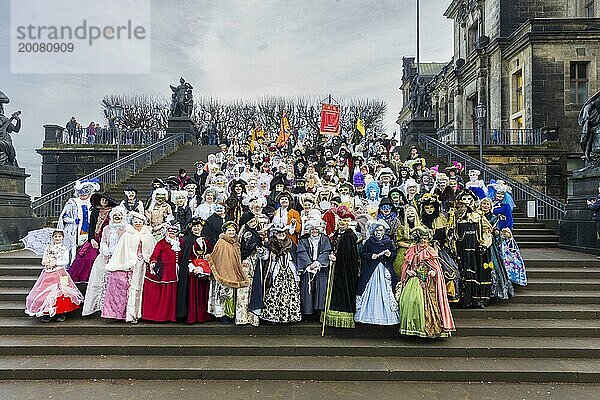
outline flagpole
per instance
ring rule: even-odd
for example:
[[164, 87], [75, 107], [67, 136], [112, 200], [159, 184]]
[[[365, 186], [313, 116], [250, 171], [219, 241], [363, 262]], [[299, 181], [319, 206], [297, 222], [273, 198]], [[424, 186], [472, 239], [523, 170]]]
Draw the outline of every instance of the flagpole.
[[416, 0], [416, 62], [417, 76], [419, 76], [420, 72], [420, 0]]

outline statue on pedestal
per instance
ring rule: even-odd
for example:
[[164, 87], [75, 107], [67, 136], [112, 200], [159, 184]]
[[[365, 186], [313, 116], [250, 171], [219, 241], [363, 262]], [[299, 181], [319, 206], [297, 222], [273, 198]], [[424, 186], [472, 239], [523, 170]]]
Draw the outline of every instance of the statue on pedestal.
[[8, 117], [4, 115], [4, 104], [9, 104], [9, 98], [4, 93], [0, 91], [0, 166], [6, 165], [18, 167], [18, 164], [16, 158], [16, 151], [13, 145], [11, 137], [12, 132], [17, 133], [20, 131], [21, 125], [21, 121], [19, 117], [21, 113], [19, 110]]
[[431, 85], [425, 82], [425, 80], [416, 75], [413, 79], [410, 89], [410, 106], [412, 117], [425, 117], [429, 118], [432, 114]]
[[587, 170], [593, 168], [600, 167], [600, 92], [598, 92], [587, 101], [582, 108], [579, 115], [578, 122], [581, 127], [581, 132], [580, 143], [586, 165], [581, 171]]
[[172, 118], [173, 117], [190, 117], [192, 113], [193, 109], [193, 99], [192, 90], [193, 88], [190, 83], [185, 81], [183, 77], [180, 78], [180, 83], [177, 87], [170, 85], [171, 90], [173, 91], [172, 96], [172, 100], [170, 108]]

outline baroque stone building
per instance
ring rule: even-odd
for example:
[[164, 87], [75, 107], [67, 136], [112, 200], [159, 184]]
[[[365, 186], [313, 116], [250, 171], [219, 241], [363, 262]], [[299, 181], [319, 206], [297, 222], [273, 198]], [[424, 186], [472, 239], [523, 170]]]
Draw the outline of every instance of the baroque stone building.
[[[482, 125], [488, 163], [502, 165], [505, 170], [513, 163], [518, 165], [513, 146], [519, 146], [519, 151], [528, 161], [511, 172], [554, 196], [565, 197], [566, 178], [570, 171], [582, 165], [578, 143], [580, 130], [577, 121], [580, 108], [587, 99], [599, 90], [600, 20], [600, 0], [453, 0], [443, 15], [454, 22], [453, 45], [453, 57], [432, 80], [432, 106], [439, 138], [451, 144], [462, 146], [478, 144], [477, 131], [479, 127], [475, 109], [480, 104], [485, 106], [487, 113]], [[531, 164], [542, 164], [551, 167], [534, 169]], [[401, 111], [398, 123], [402, 124], [406, 113]], [[513, 160], [508, 162], [501, 155], [513, 155]], [[404, 96], [404, 109], [409, 105]]]

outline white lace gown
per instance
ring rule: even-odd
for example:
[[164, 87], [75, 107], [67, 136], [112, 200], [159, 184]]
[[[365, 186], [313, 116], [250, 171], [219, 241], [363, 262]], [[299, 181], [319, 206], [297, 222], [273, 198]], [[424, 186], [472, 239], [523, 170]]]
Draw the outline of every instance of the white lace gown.
[[82, 316], [90, 315], [101, 310], [103, 306], [106, 287], [106, 279], [107, 275], [106, 266], [116, 247], [120, 238], [125, 231], [125, 225], [109, 225], [104, 228], [100, 245], [100, 254], [95, 260], [91, 271], [85, 296], [84, 304], [82, 310]]

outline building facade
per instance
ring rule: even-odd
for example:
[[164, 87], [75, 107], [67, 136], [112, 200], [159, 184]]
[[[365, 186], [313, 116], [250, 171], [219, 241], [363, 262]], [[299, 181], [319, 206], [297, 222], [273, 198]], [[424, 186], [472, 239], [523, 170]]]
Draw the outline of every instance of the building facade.
[[[555, 168], [560, 165], [564, 176], [554, 183], [557, 188], [566, 183], [567, 173], [583, 165], [580, 158], [578, 114], [585, 101], [599, 90], [600, 24], [600, 0], [453, 0], [443, 15], [454, 22], [453, 45], [453, 57], [432, 80], [432, 106], [439, 138], [451, 144], [460, 145], [478, 144], [479, 123], [482, 122], [484, 145], [519, 146], [525, 153], [549, 147], [545, 145], [550, 139]], [[485, 106], [486, 114], [483, 120], [476, 119], [476, 108], [479, 104]], [[563, 198], [567, 193], [558, 194], [555, 188], [548, 193]], [[402, 123], [406, 113], [403, 109], [397, 122]]]

